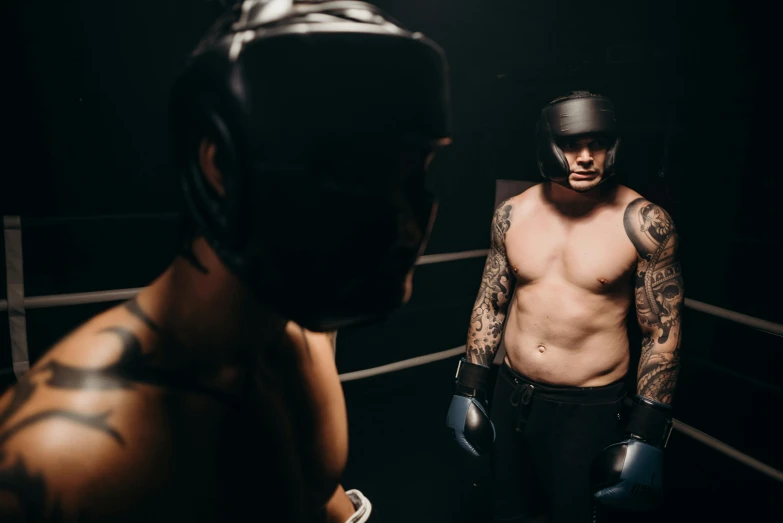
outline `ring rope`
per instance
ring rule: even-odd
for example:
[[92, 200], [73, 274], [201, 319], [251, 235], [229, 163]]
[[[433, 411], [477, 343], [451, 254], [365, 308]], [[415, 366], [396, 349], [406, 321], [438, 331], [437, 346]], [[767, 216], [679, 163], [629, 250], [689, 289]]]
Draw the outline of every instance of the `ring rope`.
[[[673, 419], [673, 429], [678, 431], [723, 454], [779, 482], [783, 482], [783, 472], [776, 469], [764, 463], [681, 421]], [[465, 352], [465, 345], [455, 348], [423, 356], [412, 358], [381, 366], [339, 375], [341, 382], [351, 381], [371, 377], [418, 366], [460, 355]]]
[[[115, 290], [40, 296], [24, 298], [24, 308], [29, 309], [74, 305], [113, 301], [121, 301], [132, 298], [143, 288], [132, 288]], [[774, 335], [783, 337], [783, 325], [695, 300], [684, 298], [684, 305], [688, 308], [707, 314], [760, 330]], [[479, 251], [470, 251], [422, 256], [416, 265], [423, 265], [478, 257], [475, 253], [487, 253], [486, 249]], [[8, 308], [7, 300], [0, 300], [0, 312]]]
[[682, 433], [745, 465], [779, 482], [783, 483], [783, 472], [776, 469], [752, 457], [747, 455], [711, 436], [688, 425], [674, 418], [673, 423], [673, 429]]
[[381, 366], [358, 371], [340, 374], [340, 381], [345, 382], [357, 380], [418, 366], [452, 357], [461, 354], [465, 352], [465, 346], [463, 346], [426, 355], [412, 358]]

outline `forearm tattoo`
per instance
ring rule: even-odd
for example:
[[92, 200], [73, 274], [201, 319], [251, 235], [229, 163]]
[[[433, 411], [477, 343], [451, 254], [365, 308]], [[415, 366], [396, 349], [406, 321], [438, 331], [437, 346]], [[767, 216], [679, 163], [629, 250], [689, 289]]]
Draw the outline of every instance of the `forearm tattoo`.
[[679, 256], [679, 238], [671, 218], [664, 209], [643, 199], [637, 199], [629, 204], [624, 215], [625, 230], [637, 250], [638, 260], [635, 284], [635, 304], [638, 321], [644, 335], [638, 371], [638, 394], [661, 403], [671, 403], [680, 366], [681, 316], [684, 299], [684, 288]]
[[[125, 440], [120, 432], [110, 421], [112, 409], [90, 415], [70, 408], [39, 410], [19, 419], [14, 419], [15, 415], [36, 396], [37, 392], [47, 389], [68, 391], [81, 390], [102, 391], [133, 390], [138, 382], [165, 383], [167, 378], [156, 372], [148, 370], [148, 357], [143, 354], [139, 339], [126, 328], [112, 327], [102, 331], [116, 335], [121, 340], [122, 352], [116, 363], [100, 368], [90, 368], [67, 365], [52, 359], [26, 373], [12, 391], [10, 401], [0, 413], [0, 488], [0, 495], [4, 501], [13, 499], [19, 509], [0, 503], [0, 516], [5, 515], [5, 510], [24, 513], [24, 521], [39, 522], [52, 522], [61, 520], [62, 515], [58, 498], [50, 495], [42, 471], [32, 471], [26, 465], [22, 455], [10, 456], [6, 446], [7, 442], [28, 428], [48, 420], [60, 419], [105, 435], [119, 447], [125, 447]], [[160, 329], [142, 312], [134, 300], [126, 304], [126, 308], [154, 330]]]
[[477, 298], [472, 313], [468, 335], [467, 352], [468, 360], [476, 364], [490, 365], [498, 348], [508, 305], [513, 287], [513, 282], [506, 254], [505, 237], [511, 223], [512, 206], [507, 200], [500, 205], [495, 213], [492, 224], [492, 239]]

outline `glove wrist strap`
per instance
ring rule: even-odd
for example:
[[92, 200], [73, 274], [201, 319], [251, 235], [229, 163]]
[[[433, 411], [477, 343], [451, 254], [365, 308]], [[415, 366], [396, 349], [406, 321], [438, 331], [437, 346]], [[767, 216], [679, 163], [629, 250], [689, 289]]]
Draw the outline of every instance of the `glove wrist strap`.
[[369, 500], [365, 497], [363, 493], [357, 489], [353, 489], [346, 491], [346, 494], [354, 506], [355, 511], [345, 523], [366, 523], [368, 520], [372, 512], [372, 506]]
[[630, 418], [626, 427], [627, 432], [632, 436], [660, 448], [665, 448], [672, 430], [672, 407], [637, 395], [633, 399], [634, 403], [630, 414]]
[[491, 371], [490, 367], [469, 362], [463, 357], [459, 362], [455, 379], [457, 385], [465, 388], [483, 392], [488, 388]]

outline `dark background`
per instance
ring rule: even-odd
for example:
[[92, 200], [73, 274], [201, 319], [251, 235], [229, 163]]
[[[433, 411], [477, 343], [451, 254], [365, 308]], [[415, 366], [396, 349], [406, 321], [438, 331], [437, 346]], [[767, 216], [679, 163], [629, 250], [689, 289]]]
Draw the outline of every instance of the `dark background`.
[[[432, 164], [443, 198], [427, 254], [487, 248], [496, 179], [539, 180], [533, 145], [533, 124], [543, 103], [572, 89], [589, 89], [612, 97], [625, 132], [619, 172], [623, 182], [670, 211], [681, 234], [687, 297], [783, 324], [780, 270], [779, 87], [772, 82], [779, 64], [773, 13], [745, 1], [682, 2], [662, 1], [381, 0], [375, 3], [408, 26], [427, 34], [444, 48], [451, 64], [455, 143]], [[167, 93], [188, 52], [218, 13], [218, 2], [175, 0], [140, 2], [77, 0], [30, 2], [8, 0], [2, 6], [3, 155], [0, 165], [0, 215], [22, 215], [26, 296], [144, 287], [172, 259], [178, 196], [168, 151]], [[344, 485], [361, 489], [375, 502], [378, 521], [479, 521], [488, 496], [485, 463], [470, 461], [450, 447], [443, 428], [457, 358], [345, 385], [351, 428], [351, 455]], [[676, 400], [677, 418], [782, 471], [783, 465], [778, 423], [781, 414], [783, 346], [780, 338], [687, 309], [684, 320], [683, 368]], [[413, 303], [381, 325], [339, 332], [338, 367], [344, 373], [462, 345], [484, 262], [476, 259], [419, 267]], [[671, 521], [768, 521], [783, 515], [782, 485], [682, 435], [674, 433], [667, 452], [667, 504], [655, 518]], [[27, 311], [28, 340], [33, 360], [70, 329], [112, 303]], [[0, 379], [12, 384], [7, 315], [0, 312]], [[5, 299], [5, 278], [0, 281], [0, 299]]]

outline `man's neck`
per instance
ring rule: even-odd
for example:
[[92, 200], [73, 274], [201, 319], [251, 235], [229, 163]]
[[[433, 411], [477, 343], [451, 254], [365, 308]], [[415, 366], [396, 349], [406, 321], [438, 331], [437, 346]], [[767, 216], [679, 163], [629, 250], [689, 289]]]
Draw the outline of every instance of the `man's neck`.
[[184, 258], [177, 258], [161, 276], [138, 296], [139, 306], [166, 332], [178, 341], [178, 347], [161, 347], [166, 353], [163, 358], [176, 366], [185, 365], [230, 365], [242, 359], [244, 351], [261, 351], [279, 339], [286, 324], [285, 320], [258, 302], [237, 278], [220, 261], [209, 247], [197, 240], [193, 247], [199, 260], [207, 270], [206, 274]]
[[616, 192], [616, 188], [614, 184], [603, 184], [598, 186], [587, 192], [579, 192], [553, 182], [547, 182], [544, 189], [544, 193], [547, 200], [563, 214], [571, 216], [581, 216], [589, 214], [610, 200]]

